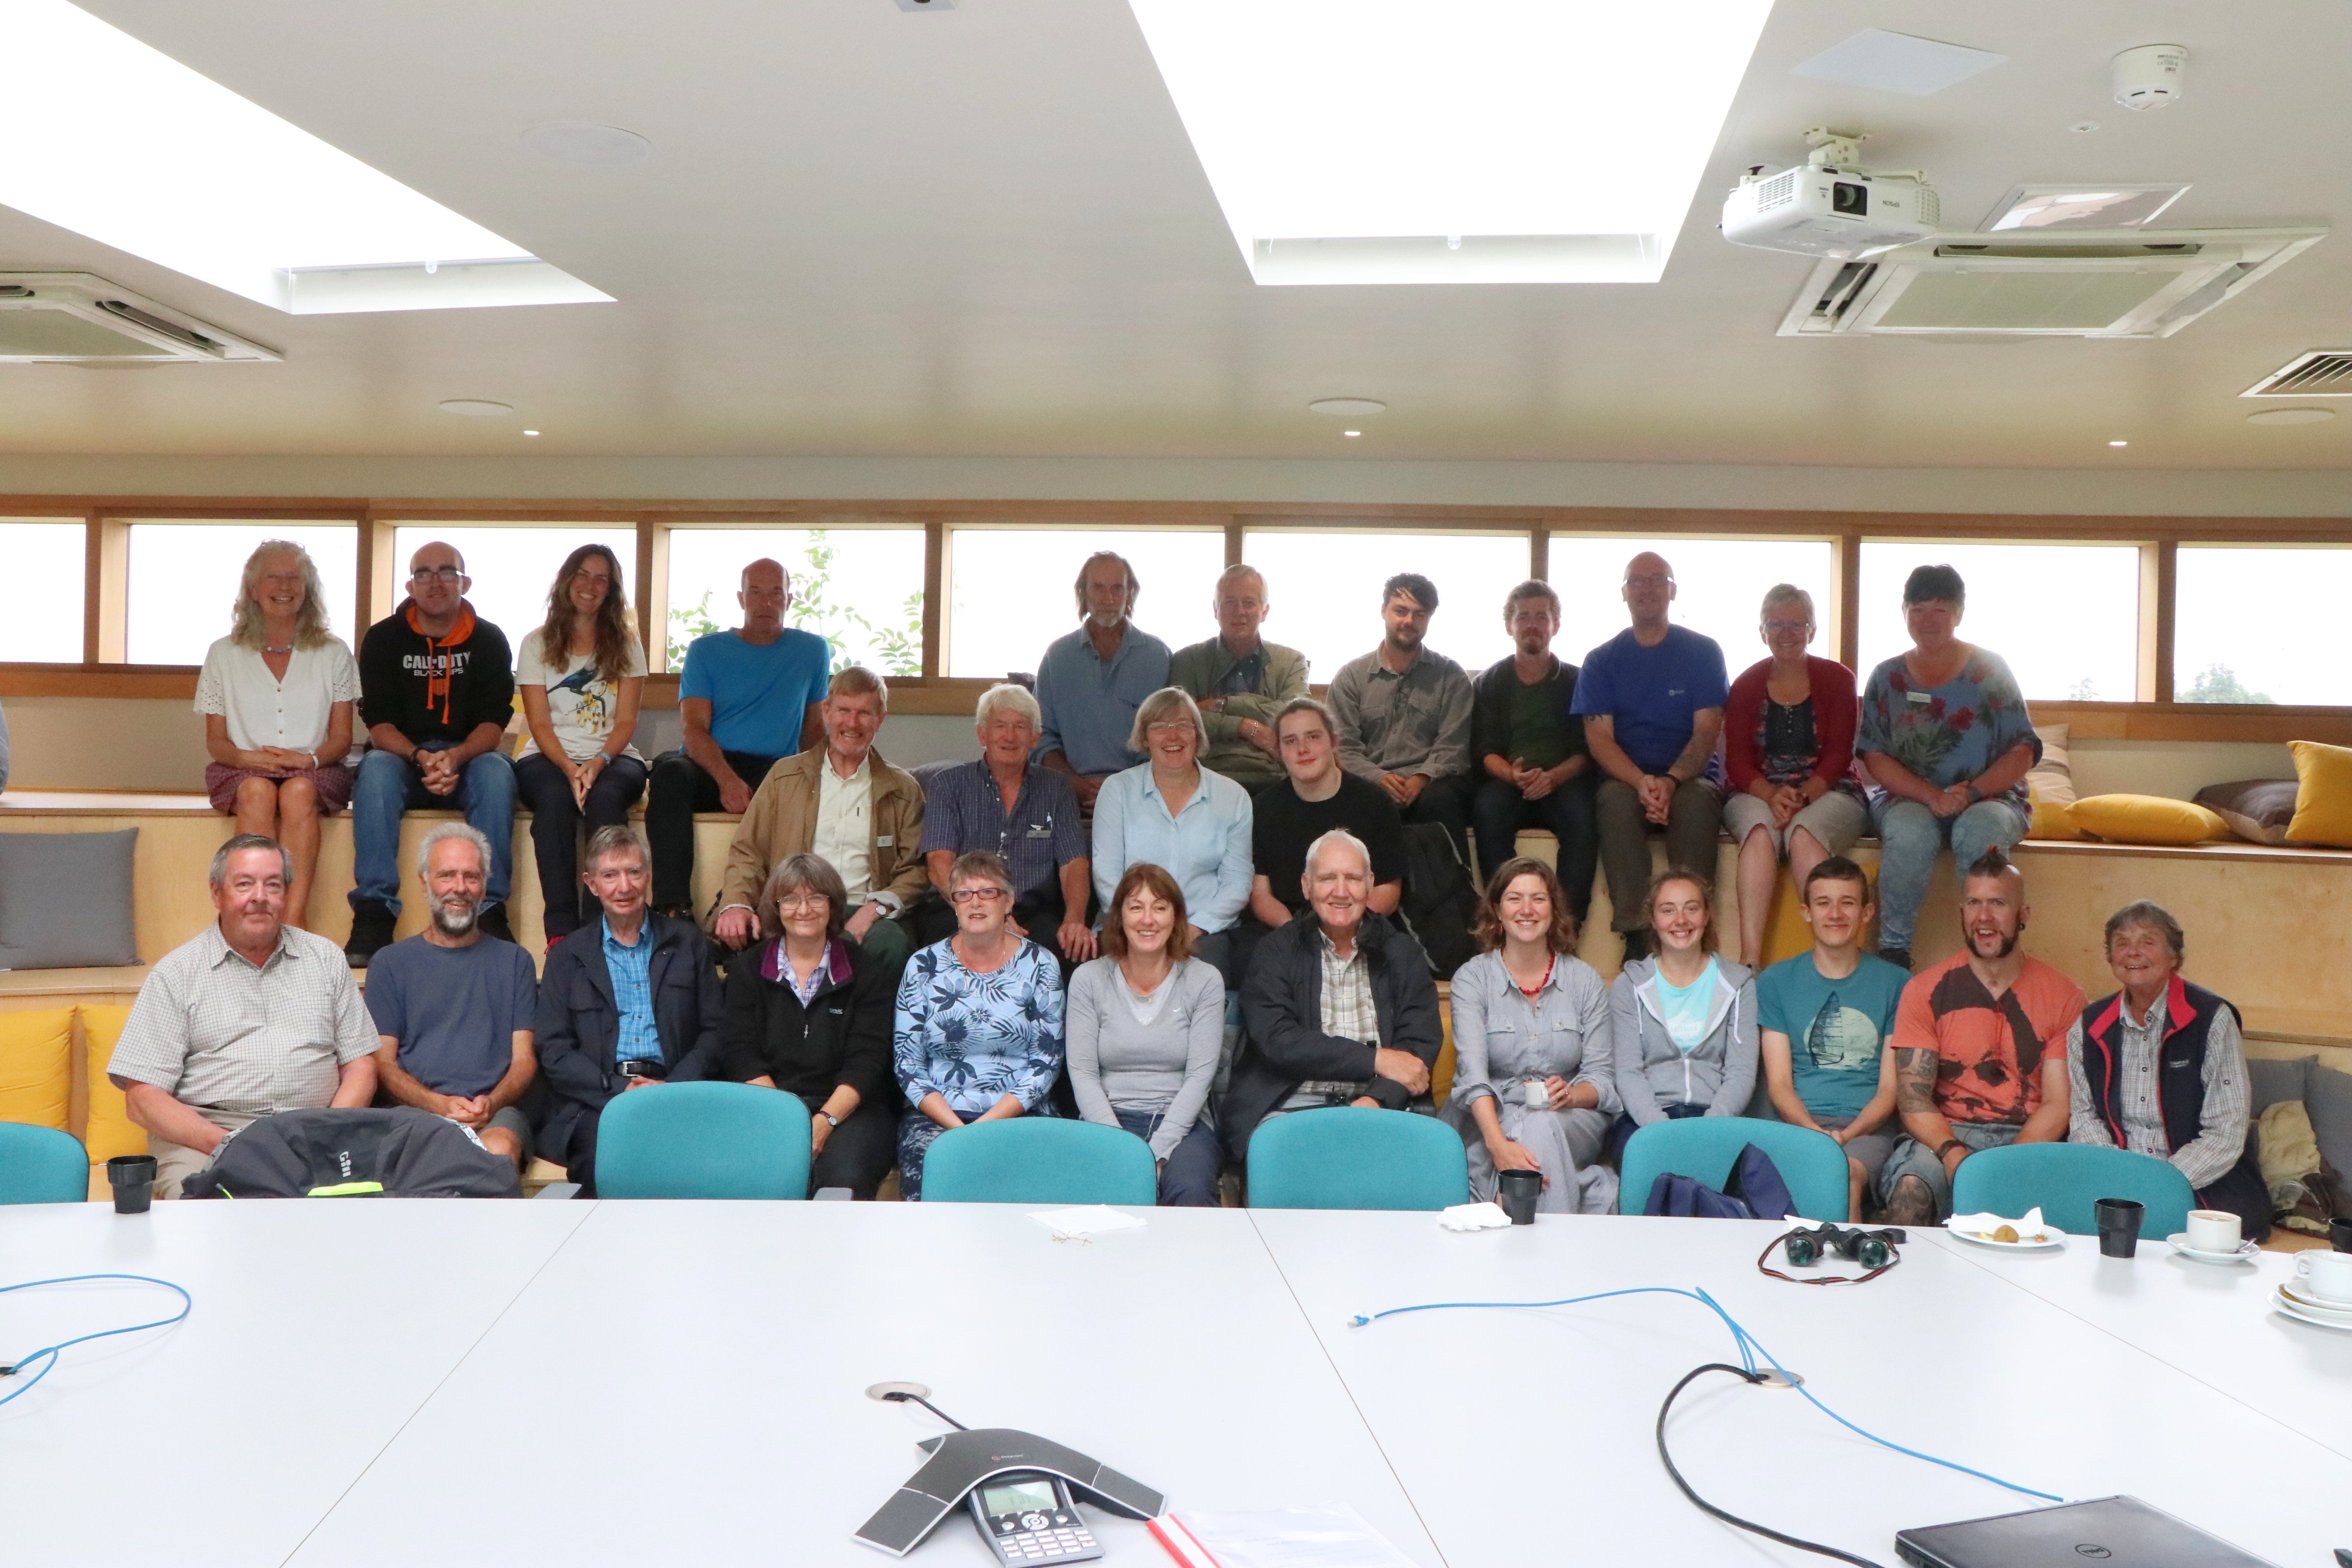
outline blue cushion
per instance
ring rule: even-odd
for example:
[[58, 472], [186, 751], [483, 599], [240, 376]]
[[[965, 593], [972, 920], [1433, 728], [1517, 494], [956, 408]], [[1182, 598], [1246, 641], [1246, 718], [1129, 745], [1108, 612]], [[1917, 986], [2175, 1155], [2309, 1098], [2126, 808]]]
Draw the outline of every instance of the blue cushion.
[[1953, 1185], [1955, 1213], [1993, 1213], [2014, 1218], [2037, 1206], [2049, 1223], [2071, 1234], [2090, 1235], [2096, 1231], [2095, 1202], [2105, 1197], [2136, 1200], [2146, 1205], [2140, 1235], [2156, 1239], [2180, 1232], [2196, 1198], [2188, 1180], [2167, 1161], [2128, 1151], [2093, 1145], [2040, 1142], [1986, 1149], [1962, 1161]]
[[1153, 1205], [1157, 1196], [1157, 1169], [1149, 1143], [1120, 1128], [1052, 1117], [1024, 1116], [975, 1123], [942, 1133], [929, 1148], [923, 1165], [922, 1197], [925, 1202], [970, 1203]]
[[613, 1098], [602, 1113], [593, 1175], [599, 1197], [618, 1198], [802, 1200], [807, 1198], [810, 1175], [810, 1114], [798, 1096], [775, 1089], [719, 1081], [689, 1081], [625, 1092]]
[[1252, 1133], [1247, 1151], [1248, 1202], [1251, 1207], [1332, 1209], [1436, 1210], [1468, 1201], [1466, 1158], [1461, 1139], [1448, 1125], [1430, 1116], [1365, 1107], [1332, 1107], [1269, 1117]]
[[1682, 1174], [1721, 1191], [1743, 1146], [1753, 1143], [1770, 1158], [1789, 1188], [1801, 1216], [1816, 1221], [1845, 1222], [1850, 1218], [1848, 1159], [1842, 1146], [1824, 1133], [1781, 1121], [1737, 1117], [1701, 1117], [1663, 1121], [1639, 1129], [1626, 1144], [1621, 1168], [1621, 1206], [1627, 1213], [1640, 1213], [1659, 1173]]
[[90, 1169], [85, 1147], [68, 1132], [28, 1124], [0, 1121], [0, 1205], [79, 1203], [87, 1201]]

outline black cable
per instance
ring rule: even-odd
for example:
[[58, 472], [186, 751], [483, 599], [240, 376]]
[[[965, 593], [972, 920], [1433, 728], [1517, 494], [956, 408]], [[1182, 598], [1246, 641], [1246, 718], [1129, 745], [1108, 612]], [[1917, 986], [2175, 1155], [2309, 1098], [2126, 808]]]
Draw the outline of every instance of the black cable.
[[1786, 1534], [1732, 1514], [1699, 1497], [1675, 1466], [1667, 1448], [1665, 1430], [1669, 1412], [1680, 1393], [1701, 1375], [1710, 1373], [1727, 1373], [1751, 1384], [1763, 1383], [1765, 1374], [1726, 1363], [1706, 1363], [1686, 1373], [1669, 1393], [1660, 1408], [1656, 1427], [1656, 1444], [1659, 1455], [1672, 1480], [1692, 1504], [1714, 1519], [1784, 1545], [1811, 1552], [1864, 1568], [1882, 1568], [1881, 1564], [1835, 1548]]
[[961, 1423], [948, 1415], [921, 1395], [902, 1390], [893, 1390], [879, 1396], [887, 1402], [914, 1402], [959, 1431], [971, 1430]]

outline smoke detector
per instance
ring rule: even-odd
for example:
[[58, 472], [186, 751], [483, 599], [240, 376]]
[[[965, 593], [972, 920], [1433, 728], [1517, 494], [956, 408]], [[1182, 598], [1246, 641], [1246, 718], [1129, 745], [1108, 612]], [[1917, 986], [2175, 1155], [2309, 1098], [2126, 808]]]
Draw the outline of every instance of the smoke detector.
[[2134, 111], [2159, 109], [2179, 100], [2184, 93], [2189, 52], [2184, 47], [2171, 44], [2156, 44], [2127, 49], [2115, 56], [2111, 65], [2113, 95], [2116, 102]]
[[131, 365], [175, 362], [276, 362], [282, 354], [88, 273], [0, 273], [0, 363], [57, 363], [89, 365]]

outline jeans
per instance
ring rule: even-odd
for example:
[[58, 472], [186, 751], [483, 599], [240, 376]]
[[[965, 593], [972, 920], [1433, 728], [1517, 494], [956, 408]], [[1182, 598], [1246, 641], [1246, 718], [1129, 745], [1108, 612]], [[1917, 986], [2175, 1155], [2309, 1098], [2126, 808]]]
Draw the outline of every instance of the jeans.
[[1937, 853], [1948, 844], [1957, 868], [1963, 871], [1990, 847], [2011, 848], [2023, 837], [2028, 824], [2025, 815], [2005, 800], [1981, 800], [1949, 818], [1939, 817], [1920, 802], [1886, 795], [1873, 812], [1882, 844], [1878, 885], [1880, 947], [1907, 951], [1912, 948], [1918, 911], [1926, 897]]
[[[1635, 789], [1612, 776], [1601, 780], [1594, 793], [1601, 857], [1612, 906], [1612, 929], [1622, 933], [1648, 928], [1647, 898], [1652, 874], [1648, 838], [1652, 827]], [[1672, 798], [1665, 832], [1668, 867], [1699, 874], [1712, 886], [1715, 877], [1723, 793], [1713, 782], [1698, 778], [1680, 784]]]
[[[355, 886], [349, 898], [356, 909], [363, 900], [380, 902], [396, 916], [401, 909], [398, 854], [402, 817], [407, 810], [459, 807], [467, 822], [488, 838], [491, 850], [484, 907], [505, 903], [510, 891], [512, 866], [512, 819], [517, 790], [512, 764], [503, 753], [493, 750], [477, 755], [461, 769], [457, 789], [450, 797], [427, 792], [416, 764], [385, 751], [370, 750], [360, 763], [352, 799]], [[422, 751], [450, 750], [447, 742], [426, 742]]]
[[[653, 860], [652, 904], [660, 910], [690, 906], [695, 858], [694, 816], [698, 812], [717, 812], [722, 807], [718, 782], [681, 749], [663, 753], [652, 763], [645, 826]], [[729, 766], [755, 792], [778, 758], [730, 751], [721, 752]]]
[[1540, 799], [1527, 801], [1517, 786], [1490, 777], [1481, 783], [1473, 807], [1481, 888], [1490, 883], [1500, 867], [1516, 855], [1515, 838], [1522, 828], [1549, 829], [1558, 840], [1557, 869], [1570, 911], [1580, 926], [1589, 910], [1600, 849], [1593, 777], [1589, 773], [1569, 781]]
[[[1918, 1178], [1927, 1189], [1934, 1205], [1933, 1221], [1939, 1223], [1952, 1213], [1951, 1181], [1939, 1156], [1906, 1133], [1896, 1142], [1877, 1179], [1877, 1193], [1882, 1208], [1893, 1202], [1898, 1184], [1906, 1175]], [[1951, 1123], [1952, 1135], [1972, 1152], [2013, 1144], [2022, 1129], [2020, 1125], [2006, 1123]]]
[[543, 929], [550, 945], [581, 925], [583, 900], [590, 910], [596, 907], [594, 900], [586, 899], [578, 867], [578, 828], [583, 815], [589, 830], [626, 824], [630, 808], [643, 790], [647, 768], [638, 758], [624, 755], [612, 759], [589, 789], [584, 815], [574, 800], [571, 781], [562, 769], [543, 754], [534, 753], [514, 763], [515, 784], [533, 812], [531, 834], [544, 903]]
[[[1171, 1152], [1159, 1176], [1158, 1201], [1163, 1206], [1214, 1206], [1218, 1204], [1217, 1183], [1220, 1157], [1217, 1137], [1205, 1109]], [[1160, 1125], [1163, 1113], [1114, 1110], [1120, 1127], [1148, 1142]]]

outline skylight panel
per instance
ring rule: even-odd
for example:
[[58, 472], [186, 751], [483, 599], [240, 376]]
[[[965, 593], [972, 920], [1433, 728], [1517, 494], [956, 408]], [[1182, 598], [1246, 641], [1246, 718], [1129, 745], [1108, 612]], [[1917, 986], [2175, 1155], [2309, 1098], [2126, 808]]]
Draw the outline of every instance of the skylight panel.
[[0, 0], [14, 69], [0, 105], [0, 203], [264, 304], [297, 313], [609, 300], [609, 297], [64, 0]]
[[1657, 281], [1771, 6], [1768, 0], [1133, 0], [1129, 3], [1235, 239], [1259, 284]]

